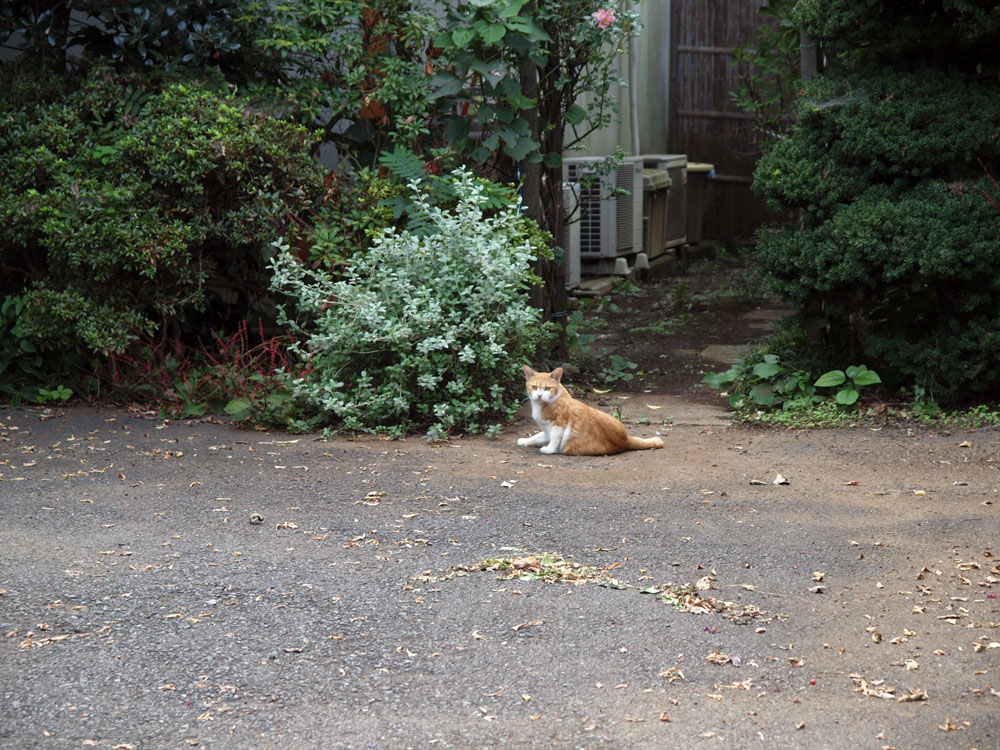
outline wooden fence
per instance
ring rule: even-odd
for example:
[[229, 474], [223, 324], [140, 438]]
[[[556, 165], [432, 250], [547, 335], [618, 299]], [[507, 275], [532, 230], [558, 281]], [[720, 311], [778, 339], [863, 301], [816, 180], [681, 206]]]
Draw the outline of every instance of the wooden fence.
[[705, 212], [704, 232], [706, 237], [722, 239], [731, 245], [751, 241], [757, 228], [766, 218], [764, 204], [750, 192], [753, 169], [759, 155], [754, 148], [751, 127], [753, 118], [736, 107], [729, 93], [736, 90], [738, 82], [730, 53], [735, 46], [745, 44], [760, 21], [757, 11], [767, 0], [671, 0], [670, 99], [668, 114], [669, 150], [675, 153], [686, 153], [691, 161], [713, 163], [716, 175], [711, 185]]

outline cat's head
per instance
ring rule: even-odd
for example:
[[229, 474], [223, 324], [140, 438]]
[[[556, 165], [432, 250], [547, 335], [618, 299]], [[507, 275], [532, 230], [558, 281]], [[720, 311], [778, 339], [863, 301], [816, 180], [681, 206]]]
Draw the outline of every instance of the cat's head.
[[533, 401], [540, 401], [546, 403], [552, 403], [560, 394], [563, 389], [561, 385], [561, 380], [563, 373], [563, 368], [559, 367], [549, 373], [539, 373], [524, 365], [524, 371], [526, 379], [526, 388], [529, 398]]

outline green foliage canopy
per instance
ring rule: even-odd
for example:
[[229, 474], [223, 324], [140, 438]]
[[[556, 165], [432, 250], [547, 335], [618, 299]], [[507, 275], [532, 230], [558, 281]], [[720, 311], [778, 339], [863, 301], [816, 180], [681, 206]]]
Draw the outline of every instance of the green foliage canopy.
[[789, 136], [772, 144], [757, 165], [754, 187], [772, 209], [794, 218], [762, 230], [758, 258], [780, 293], [801, 306], [803, 322], [821, 337], [832, 363], [846, 359], [869, 363], [893, 386], [921, 385], [942, 403], [1000, 390], [1000, 214], [995, 206], [996, 188], [989, 176], [1000, 168], [1000, 83], [980, 58], [988, 29], [1000, 29], [995, 7], [939, 0], [903, 12], [891, 3], [839, 2], [797, 4], [795, 12], [810, 36], [827, 46], [829, 69], [809, 82], [795, 108], [797, 122]]
[[[303, 213], [323, 194], [322, 172], [307, 153], [315, 138], [303, 128], [252, 112], [241, 99], [178, 82], [156, 91], [144, 78], [95, 69], [77, 90], [40, 101], [24, 98], [39, 91], [41, 84], [26, 84], [0, 106], [5, 126], [0, 137], [0, 294], [23, 291], [28, 311], [22, 329], [47, 347], [79, 347], [94, 352], [123, 351], [133, 339], [183, 324], [190, 313], [205, 309], [213, 284], [248, 290], [263, 284], [263, 250], [286, 229], [289, 218]], [[17, 75], [18, 85], [30, 79]]]

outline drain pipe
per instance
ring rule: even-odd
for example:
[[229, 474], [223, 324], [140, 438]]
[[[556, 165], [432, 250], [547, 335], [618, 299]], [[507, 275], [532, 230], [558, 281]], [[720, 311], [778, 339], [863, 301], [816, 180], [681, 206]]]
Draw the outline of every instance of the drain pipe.
[[628, 79], [632, 156], [640, 156], [640, 140], [638, 116], [638, 94], [637, 90], [638, 68], [638, 55], [639, 47], [638, 36], [630, 36], [629, 47], [629, 74]]

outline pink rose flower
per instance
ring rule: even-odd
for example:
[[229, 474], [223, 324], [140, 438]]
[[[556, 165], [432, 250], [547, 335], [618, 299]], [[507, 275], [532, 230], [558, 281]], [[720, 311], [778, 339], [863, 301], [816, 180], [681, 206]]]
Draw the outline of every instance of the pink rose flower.
[[599, 9], [591, 15], [595, 19], [597, 27], [604, 31], [615, 22], [616, 18], [614, 10], [608, 9]]

